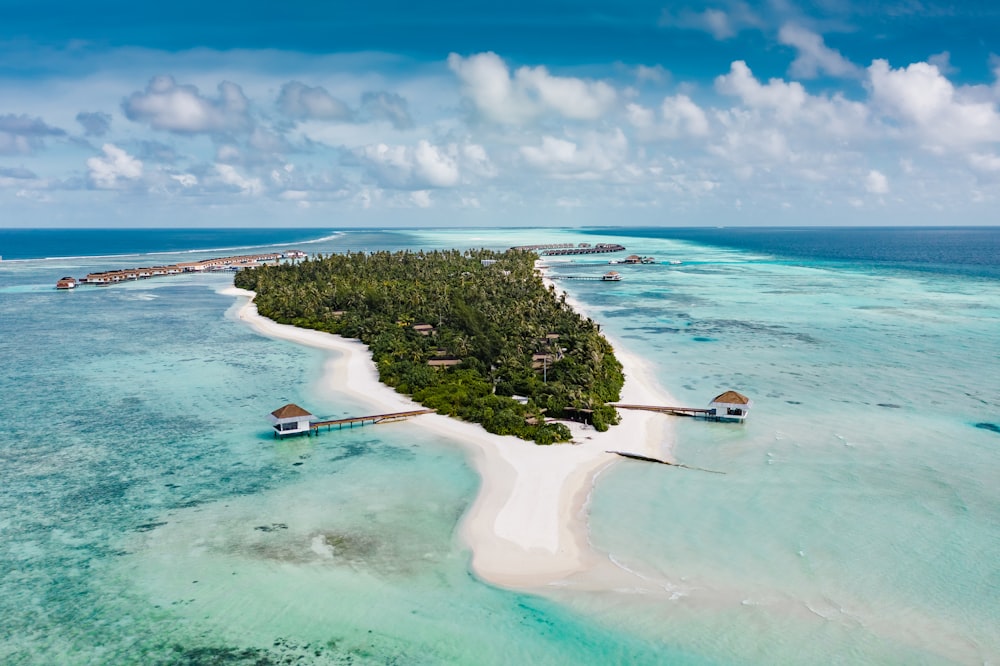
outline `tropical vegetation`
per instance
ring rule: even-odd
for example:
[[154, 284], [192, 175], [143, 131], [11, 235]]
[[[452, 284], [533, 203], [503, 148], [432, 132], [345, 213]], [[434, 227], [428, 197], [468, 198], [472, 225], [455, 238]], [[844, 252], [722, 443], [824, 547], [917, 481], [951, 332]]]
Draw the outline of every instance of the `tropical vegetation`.
[[601, 431], [618, 422], [618, 414], [608, 403], [618, 400], [623, 382], [622, 366], [592, 320], [579, 317], [551, 285], [547, 290], [535, 268], [536, 254], [519, 251], [496, 252], [482, 249], [462, 251], [348, 253], [317, 257], [294, 264], [263, 266], [236, 274], [235, 285], [255, 291], [258, 312], [276, 321], [359, 339], [371, 349], [381, 381], [438, 412], [481, 424], [491, 433], [515, 435], [544, 445], [570, 439], [568, 427], [551, 419], [586, 419]]

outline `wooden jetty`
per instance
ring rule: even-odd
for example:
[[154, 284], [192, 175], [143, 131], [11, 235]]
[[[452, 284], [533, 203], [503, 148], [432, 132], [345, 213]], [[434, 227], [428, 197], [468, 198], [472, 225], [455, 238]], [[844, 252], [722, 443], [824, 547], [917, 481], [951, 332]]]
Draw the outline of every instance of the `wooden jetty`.
[[79, 284], [95, 284], [100, 286], [155, 277], [225, 270], [240, 270], [268, 262], [277, 262], [283, 259], [302, 259], [307, 256], [305, 252], [298, 250], [286, 250], [281, 252], [221, 257], [175, 264], [111, 270], [91, 273], [80, 279], [65, 277], [57, 282], [57, 289], [70, 289]]
[[576, 255], [594, 254], [618, 252], [626, 250], [625, 246], [618, 244], [606, 244], [602, 243], [589, 247], [582, 247], [562, 249], [551, 249], [543, 252], [541, 256], [553, 256]]
[[680, 416], [687, 416], [691, 417], [708, 415], [712, 410], [705, 408], [694, 408], [666, 406], [643, 405], [614, 403], [610, 406], [620, 409], [637, 410], [649, 411]]
[[622, 277], [616, 272], [612, 271], [599, 276], [578, 276], [574, 275], [558, 276], [551, 276], [551, 279], [556, 280], [578, 280], [601, 281], [611, 281], [616, 282], [622, 280]]
[[576, 246], [572, 243], [553, 243], [549, 244], [540, 244], [516, 246], [510, 248], [510, 250], [517, 251], [534, 251], [539, 250], [562, 249], [573, 248]]
[[634, 404], [615, 403], [611, 406], [622, 409], [650, 411], [672, 415], [699, 418], [716, 421], [739, 422], [744, 422], [753, 403], [751, 399], [731, 389], [715, 397], [707, 408], [697, 408], [670, 406], [640, 405]]
[[396, 421], [423, 414], [434, 413], [434, 409], [424, 409], [336, 419], [318, 419], [312, 414], [298, 405], [290, 403], [272, 412], [268, 417], [273, 424], [274, 436], [280, 438], [297, 435], [311, 435], [319, 432], [320, 428], [325, 427], [328, 431], [336, 425], [341, 430], [345, 424], [352, 428], [356, 424], [362, 427], [368, 423], [375, 424]]
[[421, 409], [408, 411], [337, 419], [317, 421], [310, 422], [310, 429], [314, 432], [318, 432], [320, 428], [325, 427], [328, 431], [335, 426], [341, 430], [345, 424], [352, 428], [356, 424], [363, 426], [368, 423], [375, 424], [397, 421], [411, 417], [426, 414], [435, 413], [434, 409]]

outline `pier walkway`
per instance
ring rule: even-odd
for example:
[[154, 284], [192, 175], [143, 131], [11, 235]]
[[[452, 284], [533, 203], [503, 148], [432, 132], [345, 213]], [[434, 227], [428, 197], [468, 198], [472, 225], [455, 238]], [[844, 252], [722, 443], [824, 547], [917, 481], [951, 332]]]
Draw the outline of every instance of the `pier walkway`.
[[553, 280], [579, 280], [602, 281], [610, 281], [610, 279], [603, 276], [582, 276], [566, 275], [564, 276], [548, 276]]
[[375, 424], [396, 421], [405, 419], [409, 417], [432, 413], [436, 411], [432, 409], [424, 409], [420, 410], [416, 410], [392, 413], [318, 421], [311, 421], [309, 426], [312, 431], [318, 432], [320, 428], [324, 427], [329, 431], [334, 425], [341, 429], [344, 425], [348, 425], [353, 428], [356, 423], [362, 426], [369, 422]]
[[619, 244], [605, 244], [601, 243], [590, 247], [581, 247], [565, 249], [550, 249], [542, 252], [542, 256], [548, 257], [555, 256], [578, 255], [596, 254], [618, 252], [626, 250], [625, 247]]
[[638, 410], [649, 411], [674, 415], [695, 417], [700, 416], [708, 416], [712, 414], [714, 410], [703, 408], [696, 408], [663, 406], [641, 405], [630, 404], [612, 403], [611, 406], [619, 409]]

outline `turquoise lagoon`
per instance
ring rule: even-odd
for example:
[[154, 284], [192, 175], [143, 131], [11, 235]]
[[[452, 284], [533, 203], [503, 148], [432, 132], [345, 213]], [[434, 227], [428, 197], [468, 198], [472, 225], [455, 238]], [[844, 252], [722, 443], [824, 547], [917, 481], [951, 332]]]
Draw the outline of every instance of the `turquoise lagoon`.
[[[650, 664], [841, 663], [996, 663], [1000, 656], [1000, 281], [988, 271], [776, 254], [650, 232], [448, 230], [422, 232], [347, 231], [308, 247], [309, 252], [615, 241], [662, 263], [621, 267], [622, 283], [560, 281], [617, 343], [643, 358], [679, 403], [697, 406], [732, 387], [754, 398], [752, 417], [744, 427], [665, 418], [678, 461], [725, 475], [625, 462], [603, 472], [590, 499], [591, 542], [629, 582], [602, 591], [567, 584], [540, 595], [497, 589], [473, 577], [456, 527], [476, 492], [478, 480], [458, 446], [405, 423], [275, 442], [262, 416], [290, 400], [323, 415], [352, 415], [366, 407], [320, 385], [325, 353], [257, 335], [234, 318], [234, 299], [216, 293], [232, 282], [229, 275], [186, 276], [62, 293], [51, 288], [57, 278], [105, 268], [190, 259], [192, 254], [0, 262], [0, 347], [7, 369], [0, 381], [0, 662], [13, 664], [646, 663]], [[607, 259], [580, 257], [551, 263], [553, 276], [600, 275]]]

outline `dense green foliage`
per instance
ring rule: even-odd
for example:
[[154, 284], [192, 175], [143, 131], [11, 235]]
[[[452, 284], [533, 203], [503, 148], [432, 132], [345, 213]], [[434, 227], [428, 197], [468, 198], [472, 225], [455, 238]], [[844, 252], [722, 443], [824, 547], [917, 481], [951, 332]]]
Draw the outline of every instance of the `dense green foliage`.
[[[543, 444], [569, 440], [569, 430], [560, 423], [544, 423], [543, 418], [587, 416], [599, 431], [619, 422], [617, 412], [605, 403], [617, 400], [623, 383], [622, 367], [592, 321], [579, 317], [551, 287], [548, 291], [535, 271], [533, 252], [454, 251], [351, 253], [243, 271], [235, 275], [236, 286], [255, 291], [259, 313], [277, 321], [360, 339], [371, 348], [382, 381], [438, 412], [480, 423], [491, 433], [514, 435]], [[433, 367], [427, 362], [462, 361], [452, 366]], [[529, 398], [527, 405], [510, 398], [515, 395]], [[414, 328], [424, 324], [424, 333]]]

